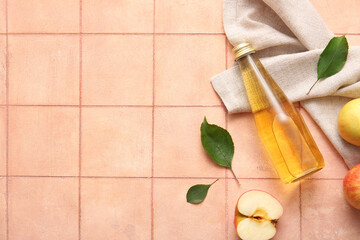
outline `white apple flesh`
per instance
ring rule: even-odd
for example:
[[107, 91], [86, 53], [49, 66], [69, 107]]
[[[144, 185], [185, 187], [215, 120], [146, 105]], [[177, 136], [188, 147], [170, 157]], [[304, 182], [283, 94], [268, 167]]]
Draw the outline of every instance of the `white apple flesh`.
[[244, 240], [267, 240], [272, 238], [276, 233], [276, 223], [283, 213], [283, 209], [279, 201], [269, 194], [265, 192], [256, 190], [251, 190], [241, 195], [238, 201], [235, 212], [235, 226], [239, 237]]

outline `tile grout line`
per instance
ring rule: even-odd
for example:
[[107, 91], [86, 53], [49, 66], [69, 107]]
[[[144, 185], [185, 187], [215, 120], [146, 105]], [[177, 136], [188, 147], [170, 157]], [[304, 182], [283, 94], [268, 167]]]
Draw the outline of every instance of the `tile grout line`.
[[[229, 223], [228, 225], [229, 220], [229, 216], [228, 212], [229, 208], [228, 201], [229, 196], [228, 184], [228, 169], [225, 169], [225, 239], [228, 240], [229, 234]], [[228, 118], [226, 114], [226, 129], [228, 129]]]
[[81, 240], [81, 189], [81, 185], [82, 179], [81, 181], [82, 171], [81, 173], [82, 167], [82, 133], [81, 128], [82, 130], [82, 33], [82, 0], [79, 0], [79, 53], [79, 159], [78, 166], [79, 170], [78, 175], [79, 175], [78, 180], [78, 205], [79, 203], [78, 210], [78, 239]]
[[302, 201], [301, 193], [302, 189], [301, 188], [301, 179], [299, 182], [299, 203], [300, 221], [299, 220], [300, 228], [300, 240], [302, 240], [302, 204], [301, 199]]
[[[112, 107], [141, 108], [186, 108], [217, 108], [225, 106], [223, 105], [85, 105], [81, 104], [82, 109], [83, 108], [85, 107], [90, 108], [97, 108]], [[77, 108], [81, 105], [58, 105], [30, 104], [25, 105], [21, 104], [0, 104], [0, 107], [12, 106], [13, 107], [75, 107]]]
[[[205, 36], [222, 35], [226, 36], [227, 35], [223, 32], [216, 32], [210, 33], [192, 32], [194, 33], [188, 32], [162, 32], [164, 33], [158, 32], [106, 32], [78, 32], [80, 33], [74, 32], [22, 32], [10, 32], [8, 33], [0, 33], [0, 35], [53, 35], [185, 35], [189, 36], [193, 35], [198, 36]], [[334, 33], [334, 35], [343, 35], [356, 36], [360, 36], [360, 33]]]
[[153, 0], [153, 34], [152, 32], [153, 40], [153, 49], [152, 55], [153, 53], [152, 60], [152, 90], [152, 95], [153, 93], [152, 100], [152, 136], [151, 163], [151, 200], [150, 204], [151, 216], [151, 230], [150, 234], [151, 240], [154, 240], [154, 127], [155, 115], [154, 117], [155, 111], [155, 8], [156, 0]]
[[[143, 176], [86, 176], [82, 175], [81, 177], [82, 179], [95, 178], [102, 178], [107, 179], [105, 178], [120, 179], [152, 179], [150, 178], [157, 179], [220, 179], [224, 180], [226, 178], [224, 177], [220, 177], [216, 176], [208, 177], [209, 176], [203, 177], [187, 177], [171, 176], [173, 177], [168, 176], [150, 177], [152, 176], [147, 177]], [[77, 175], [70, 175], [66, 176], [56, 175], [52, 176], [44, 175], [7, 175], [9, 176], [4, 175], [0, 175], [0, 178], [7, 178], [5, 177], [12, 178], [79, 178], [79, 176]], [[307, 178], [306, 181], [341, 181], [344, 179], [342, 178]], [[245, 178], [238, 177], [239, 180], [280, 180], [280, 178]], [[227, 179], [230, 180], [235, 180], [235, 178], [233, 177], [229, 177], [228, 175]]]
[[[228, 225], [229, 220], [229, 216], [228, 212], [229, 208], [228, 203], [228, 171], [229, 170], [225, 169], [225, 240], [228, 240], [229, 236], [229, 223]], [[227, 63], [228, 65], [227, 58], [227, 40], [225, 36], [225, 71], [227, 68]], [[228, 115], [225, 107], [225, 126], [228, 131]]]
[[6, 87], [6, 214], [5, 212], [6, 218], [6, 240], [9, 240], [9, 53], [8, 32], [8, 0], [5, 0], [5, 17], [6, 39], [6, 58], [5, 63], [6, 73], [5, 77]]
[[[152, 32], [154, 33], [148, 32], [150, 33], [142, 32], [129, 32], [119, 33], [113, 32], [115, 33], [109, 32], [103, 32], [105, 33], [97, 32], [78, 32], [80, 33], [73, 32], [75, 33], [67, 32], [60, 33], [50, 32], [27, 32], [29, 33], [24, 32], [20, 32], [16, 33], [12, 32], [7, 34], [10, 35], [162, 35], [183, 36], [208, 36], [221, 35], [225, 35], [225, 33], [175, 33], [177, 32], [169, 33], [158, 33]], [[7, 33], [0, 33], [0, 35], [6, 35]]]

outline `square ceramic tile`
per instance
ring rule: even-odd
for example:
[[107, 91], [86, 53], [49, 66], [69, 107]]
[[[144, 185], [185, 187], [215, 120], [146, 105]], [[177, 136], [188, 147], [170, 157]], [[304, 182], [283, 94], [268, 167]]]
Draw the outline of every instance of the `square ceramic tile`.
[[10, 107], [9, 112], [9, 174], [14, 175], [69, 176], [78, 175], [79, 153], [79, 109], [76, 107]]
[[6, 36], [0, 36], [0, 78], [0, 104], [6, 104], [6, 62]]
[[83, 104], [104, 105], [152, 105], [153, 77], [153, 36], [137, 35], [90, 35], [83, 37], [83, 81], [82, 94]]
[[343, 159], [336, 150], [326, 136], [319, 127], [312, 119], [310, 115], [302, 108], [300, 111], [318, 147], [324, 158], [325, 163], [325, 167], [320, 171], [310, 176], [316, 178], [340, 178], [340, 179], [344, 178], [348, 170]]
[[143, 108], [139, 107], [129, 108], [119, 108], [111, 107], [103, 108], [98, 107], [94, 108], [82, 108], [82, 174], [85, 176], [125, 176], [132, 177], [134, 176], [151, 177], [152, 152], [152, 108]]
[[358, 0], [310, 0], [331, 31], [335, 33], [360, 33], [360, 20], [358, 14], [360, 10], [360, 5]]
[[35, 178], [9, 178], [9, 240], [22, 240], [26, 239], [47, 240], [74, 240], [78, 239], [78, 219], [79, 209], [78, 200], [79, 196], [78, 189], [78, 178]]
[[6, 221], [6, 178], [2, 177], [1, 179], [0, 177], [0, 239], [6, 239], [7, 224]]
[[154, 0], [121, 0], [123, 1], [113, 0], [100, 1], [98, 0], [82, 0], [82, 27], [83, 32], [90, 32], [133, 33], [153, 33], [153, 26]]
[[162, 0], [155, 0], [155, 26], [156, 32], [164, 33], [223, 33], [222, 12], [222, 1], [216, 0], [201, 1], [195, 0], [176, 0], [172, 1]]
[[341, 239], [352, 240], [358, 240], [360, 235], [360, 211], [353, 209], [345, 200], [342, 188], [342, 180], [306, 180], [302, 182], [301, 189], [302, 219], [302, 240], [337, 240]]
[[208, 194], [204, 202], [197, 204], [191, 204], [186, 202], [186, 194], [189, 188], [196, 184], [211, 184], [216, 179], [154, 179], [154, 239], [159, 240], [166, 240], [170, 239], [175, 240], [215, 240], [224, 239], [225, 231], [225, 189], [224, 180], [220, 180], [210, 187]]
[[58, 105], [79, 104], [79, 36], [63, 35], [13, 35], [9, 37], [9, 89], [10, 93], [9, 100], [11, 104], [20, 104], [25, 105], [29, 104], [52, 105]]
[[81, 198], [81, 238], [88, 240], [111, 239], [151, 239], [151, 181], [148, 179], [82, 179]]
[[200, 127], [205, 116], [209, 124], [216, 124], [224, 128], [225, 122], [224, 110], [221, 108], [185, 108], [181, 107], [173, 108], [165, 108], [155, 108], [154, 131], [154, 175], [158, 177], [224, 177], [224, 168], [217, 165], [208, 155], [202, 147], [201, 140]]
[[48, 0], [44, 1], [34, 0], [12, 0], [8, 2], [8, 26], [9, 32], [30, 33], [28, 32], [42, 33], [46, 32], [55, 33], [79, 32], [79, 27], [80, 19], [79, 15], [80, 11], [80, 5], [79, 1], [67, 0]]
[[228, 130], [234, 140], [235, 150], [233, 161], [232, 160], [233, 169], [237, 176], [243, 178], [279, 178], [269, 156], [259, 136], [253, 115], [250, 113], [238, 113], [229, 115], [228, 122]]
[[225, 70], [225, 40], [224, 36], [203, 35], [199, 36], [195, 35], [161, 35], [155, 37], [155, 103], [159, 105], [216, 105], [220, 104], [220, 100], [216, 93], [213, 89], [210, 80], [214, 75], [220, 73]]
[[284, 211], [277, 224], [277, 232], [273, 240], [283, 240], [285, 239], [300, 240], [300, 218], [299, 183], [285, 184], [277, 179], [240, 179], [241, 186], [234, 180], [229, 179], [228, 182], [228, 218], [228, 239], [238, 239], [235, 226], [234, 225], [234, 220], [235, 210], [238, 198], [245, 192], [251, 190], [259, 190], [267, 192], [280, 201]]
[[7, 142], [6, 138], [7, 134], [7, 115], [6, 108], [4, 107], [0, 107], [0, 175], [6, 175], [6, 157], [7, 153], [6, 152]]

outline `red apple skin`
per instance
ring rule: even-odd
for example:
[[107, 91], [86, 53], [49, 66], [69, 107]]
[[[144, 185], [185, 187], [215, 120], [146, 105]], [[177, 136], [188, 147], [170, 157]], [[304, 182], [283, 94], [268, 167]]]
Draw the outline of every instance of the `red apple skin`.
[[359, 164], [355, 166], [348, 172], [343, 181], [343, 189], [345, 197], [349, 204], [355, 208], [359, 210], [360, 210], [360, 164]]
[[238, 205], [238, 201], [239, 203], [240, 198], [242, 195], [238, 198], [235, 208], [235, 212], [234, 223], [236, 230], [237, 228], [237, 226], [240, 221], [239, 217], [240, 215], [240, 214], [237, 207]]

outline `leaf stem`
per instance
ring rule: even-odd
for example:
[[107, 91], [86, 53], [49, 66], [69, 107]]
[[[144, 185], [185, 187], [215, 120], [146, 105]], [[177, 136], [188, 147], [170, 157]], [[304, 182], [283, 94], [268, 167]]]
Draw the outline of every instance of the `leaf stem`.
[[210, 184], [211, 186], [219, 180], [220, 179], [216, 179], [213, 183]]
[[316, 84], [320, 79], [318, 79], [311, 87], [307, 93], [306, 95], [309, 95], [311, 91]]
[[232, 168], [230, 168], [231, 171], [233, 175], [237, 181], [239, 185], [241, 185], [240, 181], [239, 181], [234, 172]]

